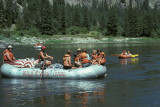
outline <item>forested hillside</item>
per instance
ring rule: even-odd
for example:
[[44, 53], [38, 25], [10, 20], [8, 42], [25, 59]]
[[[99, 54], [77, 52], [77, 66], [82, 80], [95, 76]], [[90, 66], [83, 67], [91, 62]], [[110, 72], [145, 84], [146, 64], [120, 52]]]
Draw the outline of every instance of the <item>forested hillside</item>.
[[127, 6], [125, 0], [121, 0], [121, 2], [113, 3], [115, 4], [110, 3], [106, 0], [99, 2], [99, 0], [93, 0], [91, 4], [87, 5], [82, 3], [74, 3], [74, 5], [70, 2], [66, 2], [63, 0], [13, 0], [15, 1], [9, 0], [0, 0], [0, 29], [1, 35], [7, 36], [14, 35], [18, 35], [22, 36], [29, 35], [34, 36], [57, 35], [64, 35], [69, 34], [73, 35], [78, 34], [86, 34], [91, 31], [95, 31], [100, 33], [105, 36], [114, 36], [137, 37], [160, 37], [160, 12], [158, 4], [153, 5], [147, 0], [134, 2], [131, 0], [127, 1]]

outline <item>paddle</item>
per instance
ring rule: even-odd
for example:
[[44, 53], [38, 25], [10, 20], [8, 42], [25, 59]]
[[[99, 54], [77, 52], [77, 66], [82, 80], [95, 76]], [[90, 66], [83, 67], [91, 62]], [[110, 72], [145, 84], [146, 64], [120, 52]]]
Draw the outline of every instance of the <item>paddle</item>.
[[45, 59], [42, 65], [42, 71], [40, 79], [44, 78], [43, 77], [45, 66]]

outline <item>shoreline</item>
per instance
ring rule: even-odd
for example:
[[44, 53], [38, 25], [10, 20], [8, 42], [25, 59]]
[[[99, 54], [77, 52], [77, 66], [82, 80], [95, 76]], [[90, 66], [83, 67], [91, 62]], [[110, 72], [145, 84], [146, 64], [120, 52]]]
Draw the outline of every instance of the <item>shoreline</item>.
[[86, 43], [84, 44], [89, 43], [153, 43], [157, 44], [155, 43], [160, 43], [160, 39], [154, 38], [134, 38], [118, 37], [104, 37], [99, 39], [92, 37], [63, 37], [65, 36], [61, 37], [56, 37], [52, 36], [48, 38], [32, 37], [12, 37], [12, 36], [9, 38], [5, 38], [1, 40], [0, 41], [0, 46], [1, 48], [3, 44], [4, 46], [9, 44], [16, 45], [33, 45], [37, 43], [38, 42], [49, 45], [50, 44], [73, 44]]

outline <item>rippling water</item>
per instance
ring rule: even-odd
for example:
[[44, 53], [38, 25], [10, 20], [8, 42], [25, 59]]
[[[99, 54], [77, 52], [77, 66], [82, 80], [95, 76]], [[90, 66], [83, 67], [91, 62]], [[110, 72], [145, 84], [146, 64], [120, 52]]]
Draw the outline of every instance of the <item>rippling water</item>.
[[[76, 48], [86, 48], [89, 54], [94, 49], [99, 49], [103, 50], [106, 54], [107, 61], [106, 65], [108, 74], [106, 78], [97, 79], [79, 80], [55, 79], [42, 79], [44, 80], [36, 79], [18, 79], [4, 78], [0, 78], [0, 105], [3, 106], [43, 106], [41, 107], [50, 106], [56, 106], [89, 107], [91, 106], [96, 107], [98, 106], [101, 107], [111, 106], [116, 107], [145, 107], [160, 106], [160, 101], [159, 103], [160, 95], [160, 49], [160, 45], [154, 44], [82, 44], [68, 44], [64, 45], [55, 45], [47, 46], [47, 53], [55, 58], [55, 62], [59, 59], [61, 60], [65, 52], [69, 49], [76, 53]], [[13, 52], [16, 58], [21, 58], [32, 57], [36, 58], [39, 51], [34, 49], [32, 46], [14, 46]], [[118, 59], [117, 56], [111, 56], [111, 54], [120, 54], [124, 50], [130, 50], [134, 54], [139, 54], [139, 56], [135, 58], [125, 59]], [[1, 60], [0, 65], [2, 65], [2, 53], [4, 49], [0, 49], [1, 56], [0, 59]]]

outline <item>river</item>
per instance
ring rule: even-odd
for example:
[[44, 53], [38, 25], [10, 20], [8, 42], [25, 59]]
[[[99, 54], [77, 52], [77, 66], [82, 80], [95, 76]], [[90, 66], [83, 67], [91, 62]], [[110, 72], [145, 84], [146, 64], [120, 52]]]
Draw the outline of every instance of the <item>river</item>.
[[[41, 107], [57, 107], [61, 106], [70, 107], [98, 107], [96, 106], [103, 107], [147, 107], [160, 106], [160, 70], [160, 45], [156, 44], [64, 44], [66, 45], [59, 44], [47, 46], [47, 53], [55, 58], [55, 62], [62, 59], [63, 56], [69, 48], [74, 54], [77, 48], [85, 48], [90, 55], [93, 49], [100, 49], [106, 53], [106, 57], [107, 61], [105, 65], [107, 69], [107, 74], [108, 74], [105, 78], [95, 79], [79, 80], [57, 79], [43, 79], [41, 82], [40, 79], [24, 79], [4, 78], [0, 77], [0, 103], [1, 107], [16, 106], [24, 106], [30, 107], [34, 106]], [[13, 52], [15, 57], [18, 59], [26, 58], [30, 58], [32, 57], [36, 59], [39, 51], [34, 49], [33, 46], [26, 46], [20, 45], [18, 46], [14, 46]], [[111, 56], [111, 54], [120, 54], [124, 50], [130, 50], [132, 54], [139, 54], [139, 56], [135, 58], [125, 59], [120, 59], [116, 56]], [[2, 53], [4, 49], [0, 49], [0, 65], [2, 65]]]

